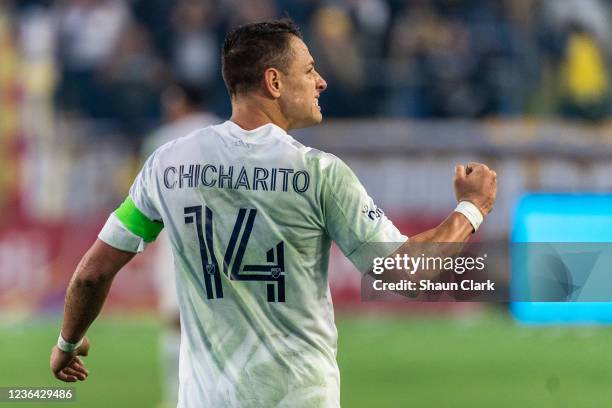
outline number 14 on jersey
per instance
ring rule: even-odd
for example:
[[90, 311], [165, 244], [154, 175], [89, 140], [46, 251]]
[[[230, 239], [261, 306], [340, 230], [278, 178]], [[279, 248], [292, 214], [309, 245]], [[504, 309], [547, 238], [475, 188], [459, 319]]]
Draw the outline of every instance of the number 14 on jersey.
[[220, 271], [214, 248], [213, 212], [208, 206], [192, 206], [184, 208], [185, 224], [195, 224], [199, 245], [205, 289], [208, 299], [223, 298], [223, 287], [220, 273], [224, 273], [230, 280], [241, 281], [254, 281], [267, 282], [266, 287], [268, 302], [285, 302], [284, 245], [282, 241], [266, 252], [266, 264], [250, 265], [242, 265], [243, 259], [257, 214], [257, 209], [239, 209], [237, 217], [222, 261], [223, 271]]

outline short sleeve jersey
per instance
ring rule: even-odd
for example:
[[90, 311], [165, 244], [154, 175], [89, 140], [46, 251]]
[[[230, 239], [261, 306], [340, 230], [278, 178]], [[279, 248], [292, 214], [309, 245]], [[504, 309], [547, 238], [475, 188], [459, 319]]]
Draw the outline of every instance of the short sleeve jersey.
[[163, 145], [150, 156], [135, 181], [125, 202], [111, 216], [98, 237], [118, 249], [138, 252], [165, 227], [173, 252], [182, 327], [179, 383], [179, 407], [339, 407], [339, 373], [336, 361], [336, 331], [328, 282], [328, 261], [332, 239], [362, 273], [370, 269], [373, 257], [390, 255], [372, 253], [372, 242], [393, 243], [386, 250], [394, 251], [407, 239], [375, 205], [349, 167], [335, 156], [304, 146], [274, 124], [268, 124], [247, 132], [231, 121], [208, 127]]

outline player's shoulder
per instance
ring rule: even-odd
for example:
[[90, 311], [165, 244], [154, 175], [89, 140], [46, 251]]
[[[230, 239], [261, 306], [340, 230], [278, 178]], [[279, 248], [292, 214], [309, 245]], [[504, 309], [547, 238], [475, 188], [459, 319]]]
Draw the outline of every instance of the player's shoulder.
[[335, 166], [339, 163], [343, 163], [341, 159], [331, 153], [320, 150], [316, 148], [304, 145], [289, 134], [285, 134], [281, 140], [288, 146], [289, 146], [304, 157], [304, 159], [309, 165], [317, 167], [323, 170], [327, 169], [331, 166]]

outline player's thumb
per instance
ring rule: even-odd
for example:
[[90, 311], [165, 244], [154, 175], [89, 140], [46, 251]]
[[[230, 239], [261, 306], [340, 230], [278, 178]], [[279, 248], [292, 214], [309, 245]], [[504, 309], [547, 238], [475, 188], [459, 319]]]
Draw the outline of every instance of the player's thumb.
[[457, 165], [455, 168], [455, 178], [458, 179], [464, 179], [466, 176], [466, 171], [464, 166], [462, 165]]
[[81, 345], [78, 350], [78, 353], [76, 354], [83, 356], [87, 356], [90, 348], [90, 342], [87, 337], [85, 337], [82, 344]]

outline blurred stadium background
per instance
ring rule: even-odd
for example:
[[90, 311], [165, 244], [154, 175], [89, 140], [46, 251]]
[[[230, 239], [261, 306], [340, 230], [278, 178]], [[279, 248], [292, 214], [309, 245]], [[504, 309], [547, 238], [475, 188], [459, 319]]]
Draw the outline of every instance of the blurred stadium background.
[[[453, 207], [452, 177], [455, 164], [475, 160], [490, 164], [499, 174], [498, 203], [476, 239], [506, 241], [512, 230], [512, 212], [522, 194], [535, 191], [611, 193], [612, 187], [612, 133], [610, 88], [612, 47], [612, 2], [605, 0], [255, 0], [63, 0], [0, 0], [0, 309], [0, 386], [58, 385], [48, 371], [48, 353], [57, 336], [65, 288], [75, 266], [108, 215], [123, 200], [141, 161], [140, 154], [149, 136], [168, 119], [159, 101], [169, 84], [180, 82], [203, 94], [203, 110], [222, 118], [228, 117], [230, 107], [220, 74], [220, 48], [225, 31], [236, 25], [289, 14], [299, 25], [329, 87], [320, 100], [326, 120], [321, 126], [296, 132], [305, 143], [340, 156], [353, 168], [375, 200], [404, 232], [413, 233], [437, 224]], [[338, 323], [343, 406], [540, 407], [598, 407], [611, 405], [612, 330], [599, 325], [527, 327], [512, 320], [505, 304], [413, 304], [392, 306], [360, 302], [360, 278], [336, 250], [329, 269]], [[156, 407], [160, 399], [158, 343], [160, 325], [151, 267], [156, 255], [153, 246], [118, 275], [102, 317], [91, 330], [90, 380], [78, 386], [76, 407]]]

